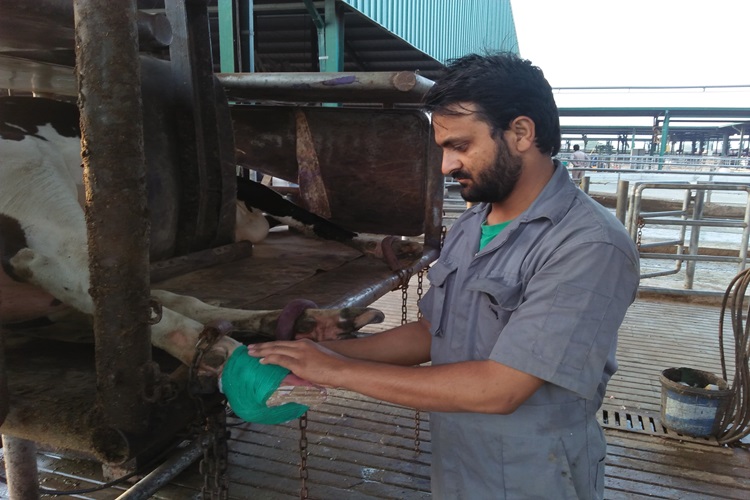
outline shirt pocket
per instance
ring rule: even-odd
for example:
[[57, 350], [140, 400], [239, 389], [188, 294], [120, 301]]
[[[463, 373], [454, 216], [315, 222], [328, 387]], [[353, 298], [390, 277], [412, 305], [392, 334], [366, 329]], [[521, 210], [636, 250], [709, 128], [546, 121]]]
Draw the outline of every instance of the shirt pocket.
[[478, 293], [478, 308], [476, 318], [476, 325], [473, 342], [475, 356], [482, 358], [488, 358], [502, 330], [509, 320], [512, 313], [519, 307], [523, 300], [523, 282], [515, 281], [509, 281], [501, 276], [493, 278], [478, 278], [470, 282], [467, 286], [467, 290]]
[[427, 318], [430, 323], [430, 331], [433, 336], [439, 337], [443, 337], [443, 332], [446, 327], [446, 316], [447, 310], [446, 303], [446, 295], [448, 284], [455, 276], [458, 266], [449, 261], [437, 261], [430, 269], [427, 274], [428, 279], [431, 287], [431, 312]]

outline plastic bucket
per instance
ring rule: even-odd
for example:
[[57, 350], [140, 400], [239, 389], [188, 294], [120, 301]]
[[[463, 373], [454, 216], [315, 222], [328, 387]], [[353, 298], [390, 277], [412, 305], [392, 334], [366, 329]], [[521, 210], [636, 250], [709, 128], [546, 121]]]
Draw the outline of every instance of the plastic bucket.
[[[684, 367], [667, 369], [663, 371], [660, 377], [662, 389], [661, 396], [661, 418], [663, 426], [671, 431], [688, 436], [698, 437], [717, 436], [721, 430], [721, 422], [731, 400], [732, 391], [728, 389], [728, 385], [725, 380], [711, 373]], [[705, 388], [711, 384], [717, 388]]]

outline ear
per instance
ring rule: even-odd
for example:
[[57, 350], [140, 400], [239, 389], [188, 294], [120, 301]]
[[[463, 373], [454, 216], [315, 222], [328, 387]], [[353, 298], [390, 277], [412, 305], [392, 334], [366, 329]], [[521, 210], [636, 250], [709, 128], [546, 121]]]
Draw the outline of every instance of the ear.
[[535, 146], [535, 124], [532, 119], [526, 116], [519, 116], [512, 121], [506, 133], [506, 140], [513, 143], [515, 148], [518, 153], [525, 153]]

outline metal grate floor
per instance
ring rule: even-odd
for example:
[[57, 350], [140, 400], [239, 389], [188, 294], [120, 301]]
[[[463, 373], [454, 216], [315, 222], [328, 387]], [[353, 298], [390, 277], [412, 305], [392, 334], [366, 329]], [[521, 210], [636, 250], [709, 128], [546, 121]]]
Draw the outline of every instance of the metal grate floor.
[[599, 412], [597, 416], [600, 423], [604, 429], [632, 432], [690, 442], [720, 446], [715, 437], [709, 437], [701, 438], [688, 436], [674, 432], [666, 428], [661, 422], [659, 415], [648, 412], [639, 412], [603, 407]]

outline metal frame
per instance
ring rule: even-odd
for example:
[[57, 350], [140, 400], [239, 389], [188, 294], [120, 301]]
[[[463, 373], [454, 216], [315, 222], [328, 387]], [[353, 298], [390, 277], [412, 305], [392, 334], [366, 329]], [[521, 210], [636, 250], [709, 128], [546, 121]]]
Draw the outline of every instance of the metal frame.
[[[627, 226], [634, 241], [638, 240], [639, 221], [648, 224], [670, 225], [680, 227], [680, 238], [675, 241], [668, 241], [648, 244], [652, 247], [676, 245], [678, 251], [674, 254], [641, 252], [641, 259], [676, 260], [676, 270], [649, 274], [642, 274], [641, 278], [653, 277], [674, 274], [680, 271], [683, 262], [687, 263], [685, 283], [685, 289], [692, 289], [696, 262], [700, 261], [713, 262], [737, 262], [739, 271], [745, 269], [747, 262], [747, 250], [750, 237], [750, 184], [664, 182], [662, 183], [635, 183], [630, 203], [630, 213]], [[701, 227], [731, 227], [742, 228], [742, 234], [738, 257], [702, 255], [698, 255], [699, 237]], [[706, 193], [712, 191], [744, 191], [747, 195], [743, 221], [727, 219], [705, 219], [703, 215]], [[685, 190], [686, 194], [683, 209], [678, 211], [641, 212], [643, 193], [645, 189], [662, 189]], [[687, 254], [682, 253], [685, 243], [686, 227], [692, 227]], [[692, 215], [688, 211], [691, 200], [693, 204]]]

